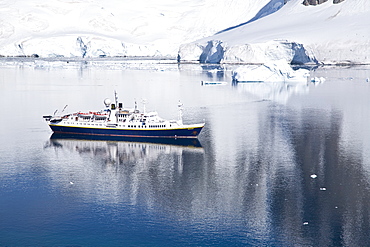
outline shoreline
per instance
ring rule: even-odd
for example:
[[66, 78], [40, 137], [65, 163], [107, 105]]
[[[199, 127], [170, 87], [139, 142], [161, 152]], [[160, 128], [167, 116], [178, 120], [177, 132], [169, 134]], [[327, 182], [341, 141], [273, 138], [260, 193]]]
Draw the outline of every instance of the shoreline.
[[[225, 62], [217, 63], [201, 63], [198, 61], [183, 61], [179, 62], [176, 58], [172, 57], [152, 57], [142, 56], [108, 57], [84, 57], [86, 58], [78, 57], [46, 57], [24, 56], [0, 56], [0, 63], [13, 62], [57, 62], [73, 63], [104, 62], [128, 62], [137, 61], [141, 63], [146, 61], [149, 62], [157, 61], [160, 64], [179, 64], [177, 65], [185, 64], [183, 65], [190, 64], [208, 66], [233, 66], [238, 65], [242, 66], [253, 65], [262, 65], [263, 63], [230, 62], [230, 63]], [[370, 66], [370, 63], [353, 63], [340, 62], [336, 63], [321, 63], [315, 64], [311, 63], [303, 64], [290, 64], [290, 66], [295, 67], [305, 67], [309, 68], [326, 67], [351, 67], [366, 66]]]

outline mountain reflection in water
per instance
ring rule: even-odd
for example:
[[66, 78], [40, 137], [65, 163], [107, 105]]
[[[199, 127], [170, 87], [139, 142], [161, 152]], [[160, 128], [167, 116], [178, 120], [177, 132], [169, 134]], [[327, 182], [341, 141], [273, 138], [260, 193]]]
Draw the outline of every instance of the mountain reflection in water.
[[289, 98], [295, 95], [303, 95], [309, 93], [309, 85], [318, 86], [324, 81], [297, 82], [287, 82], [281, 81], [283, 82], [260, 82], [234, 83], [234, 84], [240, 92], [247, 92], [249, 93], [258, 99], [263, 100], [268, 100], [273, 101], [284, 104], [288, 102]]

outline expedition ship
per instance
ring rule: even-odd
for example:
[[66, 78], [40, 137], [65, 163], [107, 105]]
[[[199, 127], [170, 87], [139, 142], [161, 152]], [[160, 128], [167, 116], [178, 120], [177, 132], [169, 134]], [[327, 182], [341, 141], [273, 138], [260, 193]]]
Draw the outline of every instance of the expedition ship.
[[197, 138], [205, 123], [193, 124], [183, 124], [182, 117], [182, 104], [179, 102], [178, 106], [179, 110], [179, 120], [166, 120], [159, 117], [157, 112], [146, 112], [144, 103], [143, 111], [138, 110], [136, 101], [134, 109], [125, 109], [122, 103], [118, 103], [117, 95], [115, 92], [115, 101], [113, 104], [110, 99], [105, 99], [104, 102], [106, 109], [100, 111], [78, 112], [62, 115], [56, 115], [55, 111], [53, 115], [43, 116], [46, 121], [54, 133], [65, 134], [87, 135], [104, 136], [158, 138]]

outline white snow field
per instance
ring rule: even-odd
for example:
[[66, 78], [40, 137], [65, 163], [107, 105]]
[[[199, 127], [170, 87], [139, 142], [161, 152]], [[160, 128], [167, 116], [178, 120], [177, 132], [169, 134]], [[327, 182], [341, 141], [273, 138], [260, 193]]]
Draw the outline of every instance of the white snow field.
[[369, 55], [370, 51], [370, 0], [346, 0], [339, 4], [333, 4], [331, 0], [318, 6], [304, 6], [301, 0], [290, 0], [284, 5], [284, 0], [161, 0], [154, 1], [144, 0], [30, 0], [1, 0], [0, 5], [0, 56], [76, 57], [129, 56], [167, 57], [172, 58], [178, 57], [179, 61], [195, 61], [215, 63], [264, 63], [277, 60], [284, 60], [289, 63], [324, 63], [328, 64], [345, 63], [370, 63]]
[[241, 23], [254, 17], [262, 7], [267, 4], [269, 0], [252, 1], [248, 0], [159, 0], [155, 1], [143, 0], [36, 0], [1, 0], [0, 5], [0, 55], [8, 56], [31, 55], [36, 54], [43, 57], [56, 57], [60, 56], [69, 57], [128, 56], [168, 56], [176, 58], [180, 44], [189, 42], [212, 35], [219, 31]]

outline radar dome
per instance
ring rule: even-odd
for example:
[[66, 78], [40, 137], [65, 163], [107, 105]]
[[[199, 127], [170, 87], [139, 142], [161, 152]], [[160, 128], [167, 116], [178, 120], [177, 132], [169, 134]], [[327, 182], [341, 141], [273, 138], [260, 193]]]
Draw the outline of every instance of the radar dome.
[[110, 106], [111, 102], [112, 101], [108, 98], [107, 97], [104, 101], [105, 106], [108, 107]]

